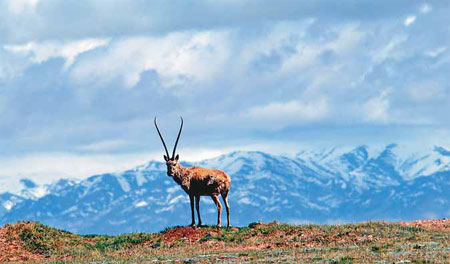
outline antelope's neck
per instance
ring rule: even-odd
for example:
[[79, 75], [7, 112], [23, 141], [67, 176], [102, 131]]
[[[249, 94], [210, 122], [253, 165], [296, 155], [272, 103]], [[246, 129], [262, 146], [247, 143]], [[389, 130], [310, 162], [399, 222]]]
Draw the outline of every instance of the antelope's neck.
[[173, 175], [174, 180], [178, 183], [179, 182], [181, 182], [182, 178], [185, 177], [186, 173], [185, 172], [186, 168], [185, 168], [180, 165], [177, 166], [179, 166], [174, 172], [174, 177]]
[[175, 171], [174, 172], [173, 180], [182, 187], [182, 188], [185, 192], [189, 193], [190, 189], [190, 176], [187, 170], [187, 168], [185, 168], [180, 165], [179, 164], [180, 167]]

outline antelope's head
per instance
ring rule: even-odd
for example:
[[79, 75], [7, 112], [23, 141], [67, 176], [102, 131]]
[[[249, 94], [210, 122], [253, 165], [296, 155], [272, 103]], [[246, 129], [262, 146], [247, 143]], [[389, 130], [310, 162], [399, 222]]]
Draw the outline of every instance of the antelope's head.
[[178, 154], [175, 156], [177, 145], [182, 131], [183, 125], [183, 119], [181, 116], [181, 124], [175, 144], [173, 150], [172, 157], [169, 156], [169, 153], [166, 145], [157, 125], [156, 118], [155, 116], [154, 123], [156, 128], [159, 136], [163, 144], [166, 153], [167, 154], [163, 156], [167, 166], [167, 175], [170, 177], [174, 176], [175, 173], [180, 167], [178, 160], [179, 160], [179, 156]]
[[176, 171], [180, 168], [178, 160], [179, 159], [179, 155], [175, 155], [177, 156], [173, 159], [166, 159], [167, 171], [167, 175], [169, 176], [173, 176], [175, 172]]

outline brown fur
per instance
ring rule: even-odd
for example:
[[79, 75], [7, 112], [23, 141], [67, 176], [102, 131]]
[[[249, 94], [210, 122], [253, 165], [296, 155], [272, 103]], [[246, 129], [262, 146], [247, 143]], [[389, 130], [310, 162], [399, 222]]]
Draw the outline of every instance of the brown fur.
[[218, 197], [220, 195], [221, 195], [226, 207], [227, 215], [227, 226], [230, 226], [230, 214], [228, 200], [228, 196], [231, 180], [229, 176], [223, 171], [215, 169], [207, 169], [199, 167], [183, 167], [178, 163], [178, 156], [173, 160], [167, 160], [168, 174], [169, 176], [173, 177], [174, 181], [181, 186], [184, 191], [189, 195], [190, 199], [192, 218], [191, 226], [195, 225], [194, 208], [194, 197], [196, 204], [197, 212], [199, 221], [198, 225], [201, 226], [201, 219], [199, 209], [200, 196], [210, 196], [213, 200], [218, 210], [218, 226], [221, 226], [221, 212], [222, 206]]

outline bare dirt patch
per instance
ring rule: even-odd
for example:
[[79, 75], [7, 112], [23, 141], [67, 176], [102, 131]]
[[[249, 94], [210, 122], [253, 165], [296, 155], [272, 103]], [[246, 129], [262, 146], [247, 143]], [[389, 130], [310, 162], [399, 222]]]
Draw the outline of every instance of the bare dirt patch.
[[197, 227], [176, 227], [167, 230], [163, 232], [163, 235], [164, 241], [169, 243], [173, 242], [178, 239], [185, 239], [191, 242], [197, 241], [208, 234], [208, 230]]

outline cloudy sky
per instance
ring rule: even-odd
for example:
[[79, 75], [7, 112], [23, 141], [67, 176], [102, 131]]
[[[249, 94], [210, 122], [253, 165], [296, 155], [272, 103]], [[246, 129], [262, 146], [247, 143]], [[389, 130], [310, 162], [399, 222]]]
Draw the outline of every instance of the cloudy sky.
[[26, 177], [41, 181], [64, 177], [85, 177], [91, 174], [125, 169], [151, 159], [161, 159], [163, 149], [152, 123], [156, 115], [170, 149], [177, 133], [180, 115], [184, 117], [185, 125], [179, 148], [181, 158], [193, 160], [209, 157], [233, 150], [262, 150], [274, 153], [293, 153], [303, 148], [399, 143], [414, 146], [442, 145], [450, 147], [450, 52], [449, 1], [382, 0], [378, 1], [218, 0], [193, 1], [47, 0], [1, 0], [0, 9], [0, 179]]

